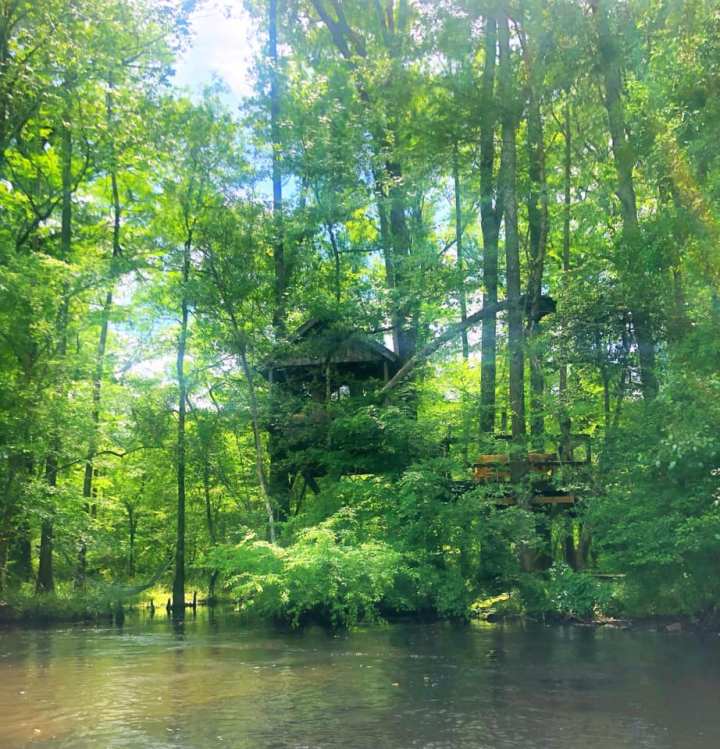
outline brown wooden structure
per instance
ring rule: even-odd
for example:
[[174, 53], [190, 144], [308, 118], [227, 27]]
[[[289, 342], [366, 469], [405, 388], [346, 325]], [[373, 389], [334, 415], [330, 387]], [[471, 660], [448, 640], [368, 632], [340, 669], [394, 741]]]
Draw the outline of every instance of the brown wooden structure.
[[[261, 369], [261, 373], [273, 386], [275, 404], [272, 422], [268, 423], [270, 463], [269, 483], [272, 495], [278, 501], [280, 519], [289, 516], [290, 490], [298, 476], [302, 476], [312, 491], [319, 491], [316, 479], [327, 473], [326, 457], [328, 437], [336, 410], [331, 407], [332, 402], [350, 396], [360, 399], [371, 394], [396, 374], [400, 367], [396, 353], [370, 337], [334, 321], [315, 318], [308, 321], [299, 328], [286, 346], [279, 348]], [[388, 463], [387, 456], [378, 455], [370, 461], [367, 444], [356, 444], [351, 448], [345, 447], [342, 455], [336, 454], [332, 470], [343, 473], [374, 472]]]
[[394, 352], [366, 335], [314, 317], [299, 328], [291, 340], [287, 351], [277, 353], [263, 368], [263, 373], [271, 383], [278, 384], [297, 394], [305, 394], [317, 401], [326, 400], [335, 393], [340, 394], [340, 388], [347, 388], [348, 393], [361, 395], [365, 390], [365, 384], [371, 381], [387, 382], [399, 369], [398, 357]]
[[[572, 435], [572, 443], [563, 450], [555, 452], [528, 452], [525, 464], [526, 475], [529, 479], [532, 490], [530, 501], [530, 505], [573, 505], [577, 498], [573, 493], [564, 491], [557, 486], [558, 475], [562, 469], [589, 465], [591, 461], [590, 440], [588, 435]], [[511, 480], [510, 459], [509, 452], [485, 454], [478, 456], [473, 466], [473, 481], [479, 484], [509, 484]], [[511, 490], [496, 499], [496, 504], [505, 506], [516, 504], [519, 499]], [[575, 456], [576, 449], [584, 448], [584, 454], [579, 460]], [[498, 439], [509, 440], [508, 435], [498, 435]], [[560, 457], [563, 452], [568, 456], [564, 459]]]

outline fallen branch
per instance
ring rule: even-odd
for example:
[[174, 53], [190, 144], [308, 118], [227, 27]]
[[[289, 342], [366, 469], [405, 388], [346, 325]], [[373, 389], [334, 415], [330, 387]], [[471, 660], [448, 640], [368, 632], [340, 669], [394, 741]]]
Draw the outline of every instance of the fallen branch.
[[462, 332], [483, 320], [508, 308], [508, 301], [502, 301], [495, 304], [484, 307], [469, 316], [463, 321], [452, 324], [436, 337], [413, 355], [385, 385], [381, 390], [379, 395], [384, 396], [399, 386], [413, 371], [418, 365], [424, 362], [440, 348]]

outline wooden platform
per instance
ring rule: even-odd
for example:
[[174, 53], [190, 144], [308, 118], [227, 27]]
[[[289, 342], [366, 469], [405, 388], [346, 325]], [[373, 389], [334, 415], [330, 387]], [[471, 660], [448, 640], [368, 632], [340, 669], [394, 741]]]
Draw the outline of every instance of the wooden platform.
[[[575, 504], [577, 497], [571, 494], [547, 495], [538, 494], [531, 497], [530, 504], [535, 505], [570, 505]], [[495, 504], [503, 506], [512, 506], [517, 504], [517, 498], [512, 496], [494, 499]]]

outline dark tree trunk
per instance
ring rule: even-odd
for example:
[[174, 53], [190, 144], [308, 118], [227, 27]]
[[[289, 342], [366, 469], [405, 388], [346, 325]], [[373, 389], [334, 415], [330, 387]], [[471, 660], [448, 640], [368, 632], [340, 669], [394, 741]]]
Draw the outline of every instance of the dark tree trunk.
[[133, 578], [135, 574], [135, 543], [138, 519], [135, 508], [130, 504], [126, 504], [126, 509], [128, 517], [128, 538], [129, 544], [127, 566], [127, 573], [129, 578]]
[[392, 330], [393, 348], [403, 363], [408, 361], [415, 352], [417, 344], [414, 321], [409, 315], [407, 299], [409, 291], [404, 283], [403, 272], [407, 263], [406, 252], [402, 249], [403, 237], [407, 240], [407, 229], [403, 202], [401, 196], [397, 194], [391, 195], [386, 192], [386, 183], [399, 178], [400, 172], [399, 166], [388, 164], [386, 170], [392, 169], [396, 176], [391, 178], [388, 173], [376, 172], [374, 177], [380, 227], [380, 239], [382, 245], [386, 276], [386, 284], [391, 293], [390, 317]]
[[502, 176], [505, 236], [508, 318], [509, 396], [511, 415], [511, 431], [514, 448], [511, 454], [511, 474], [514, 481], [522, 478], [526, 462], [522, 458], [521, 452], [525, 447], [526, 426], [525, 421], [523, 326], [523, 307], [522, 303], [516, 182], [517, 167], [516, 163], [517, 97], [512, 78], [509, 23], [507, 16], [502, 16], [499, 23], [500, 85], [502, 100]]
[[[399, 131], [396, 117], [391, 107], [382, 102], [388, 124], [374, 129], [372, 134], [377, 160], [383, 164], [373, 170], [374, 189], [380, 218], [380, 231], [385, 261], [387, 284], [393, 298], [390, 312], [394, 348], [402, 364], [408, 362], [416, 353], [418, 342], [418, 303], [411, 283], [412, 275], [410, 266], [411, 248], [406, 216], [406, 198], [401, 165], [393, 155], [397, 153]], [[357, 74], [356, 83], [359, 96], [368, 104], [373, 104], [355, 59], [368, 56], [363, 36], [350, 28], [341, 3], [332, 1], [332, 12], [328, 10], [323, 0], [313, 0], [313, 6], [327, 28], [338, 51]], [[377, 15], [382, 31], [382, 38], [392, 66], [390, 77], [401, 70], [399, 34], [406, 29], [408, 16], [406, 4], [402, 1], [396, 13], [392, 3]]]
[[41, 537], [36, 588], [36, 593], [46, 593], [54, 591], [53, 552], [53, 524], [52, 520], [43, 520], [41, 527]]
[[14, 539], [13, 524], [17, 503], [14, 495], [21, 468], [21, 454], [12, 452], [7, 459], [7, 468], [0, 507], [0, 592], [7, 588], [8, 567], [11, 545]]
[[[388, 280], [395, 297], [392, 310], [394, 347], [401, 363], [407, 362], [417, 351], [417, 299], [412, 287], [410, 261], [411, 257], [410, 246], [410, 236], [407, 224], [405, 194], [402, 185], [402, 169], [398, 162], [386, 162], [384, 179], [389, 183], [387, 202], [389, 206], [389, 246], [385, 249], [392, 259], [392, 277]], [[397, 144], [397, 136], [393, 136], [390, 141]]]
[[[481, 196], [480, 207], [483, 242], [483, 284], [484, 288], [483, 305], [492, 308], [498, 302], [498, 244], [499, 230], [502, 213], [502, 196], [499, 191], [494, 173], [495, 153], [495, 128], [497, 119], [495, 93], [495, 75], [497, 56], [497, 23], [495, 17], [487, 16], [485, 22], [485, 56], [482, 83], [482, 93], [483, 109], [480, 128], [480, 184]], [[480, 425], [481, 432], [491, 433], [495, 430], [496, 407], [497, 314], [492, 314], [483, 321], [481, 343], [481, 370]]]
[[270, 71], [270, 115], [272, 158], [273, 216], [273, 255], [275, 275], [274, 284], [274, 302], [272, 323], [277, 336], [282, 336], [286, 333], [287, 296], [287, 267], [285, 255], [281, 155], [280, 118], [280, 76], [277, 40], [277, 0], [270, 0], [268, 22], [268, 55]]
[[186, 419], [187, 383], [184, 368], [187, 342], [189, 313], [188, 286], [191, 258], [192, 236], [189, 234], [184, 246], [182, 272], [181, 324], [177, 350], [176, 368], [178, 387], [177, 469], [177, 527], [175, 564], [172, 605], [174, 617], [184, 617], [185, 589], [185, 516], [186, 494]]
[[[32, 475], [34, 462], [32, 454], [21, 449], [13, 450], [7, 457], [5, 481], [0, 499], [0, 592], [6, 588], [10, 576], [14, 581], [27, 582], [33, 578], [31, 531], [27, 518], [18, 515], [20, 490], [22, 486]], [[16, 437], [18, 445], [25, 445], [28, 440], [29, 415], [26, 415], [24, 423]]]
[[[564, 126], [563, 130], [564, 138], [563, 178], [564, 182], [562, 262], [563, 278], [567, 281], [570, 268], [570, 232], [571, 210], [571, 121], [569, 95], [568, 91], [564, 109]], [[559, 400], [560, 456], [564, 461], [572, 458], [571, 435], [571, 419], [569, 411], [568, 384], [568, 364], [564, 359], [560, 365], [559, 378]]]
[[[217, 544], [217, 537], [215, 521], [211, 500], [210, 469], [210, 460], [207, 451], [204, 456], [203, 465], [203, 483], [206, 519], [209, 540], [212, 548]], [[217, 569], [210, 570], [208, 585], [208, 603], [214, 603], [216, 596], [216, 585], [219, 574]]]
[[28, 582], [33, 578], [32, 555], [32, 547], [30, 529], [28, 522], [26, 520], [22, 520], [16, 529], [15, 536], [9, 552], [11, 571], [13, 579], [20, 582]]
[[593, 0], [593, 9], [596, 19], [598, 41], [599, 61], [605, 88], [605, 98], [617, 183], [617, 194], [621, 205], [622, 227], [622, 256], [619, 260], [626, 269], [631, 284], [634, 288], [630, 307], [639, 360], [642, 392], [645, 399], [652, 399], [657, 395], [658, 387], [655, 363], [655, 341], [647, 303], [643, 301], [641, 253], [641, 236], [637, 213], [636, 197], [633, 176], [635, 159], [633, 145], [627, 135], [622, 92], [622, 77], [620, 53], [617, 38], [610, 30], [607, 0]]
[[528, 40], [522, 32], [522, 44], [528, 80], [527, 140], [529, 188], [527, 202], [529, 237], [529, 257], [530, 263], [527, 298], [529, 303], [528, 328], [528, 349], [530, 364], [530, 430], [532, 447], [537, 450], [543, 450], [545, 435], [544, 402], [545, 384], [543, 366], [543, 358], [538, 339], [541, 332], [540, 313], [548, 231], [548, 205], [545, 160], [544, 133], [539, 89], [542, 84], [542, 70], [537, 59], [533, 55]]

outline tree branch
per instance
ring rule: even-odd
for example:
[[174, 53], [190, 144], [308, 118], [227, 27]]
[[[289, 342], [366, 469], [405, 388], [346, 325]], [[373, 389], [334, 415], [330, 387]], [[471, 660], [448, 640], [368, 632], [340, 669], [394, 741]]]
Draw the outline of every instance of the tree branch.
[[486, 306], [469, 316], [463, 321], [452, 324], [412, 356], [401, 368], [385, 385], [380, 391], [380, 395], [386, 395], [398, 387], [413, 372], [416, 367], [425, 361], [440, 348], [465, 330], [500, 311], [507, 309], [508, 301], [501, 301], [496, 304]]

